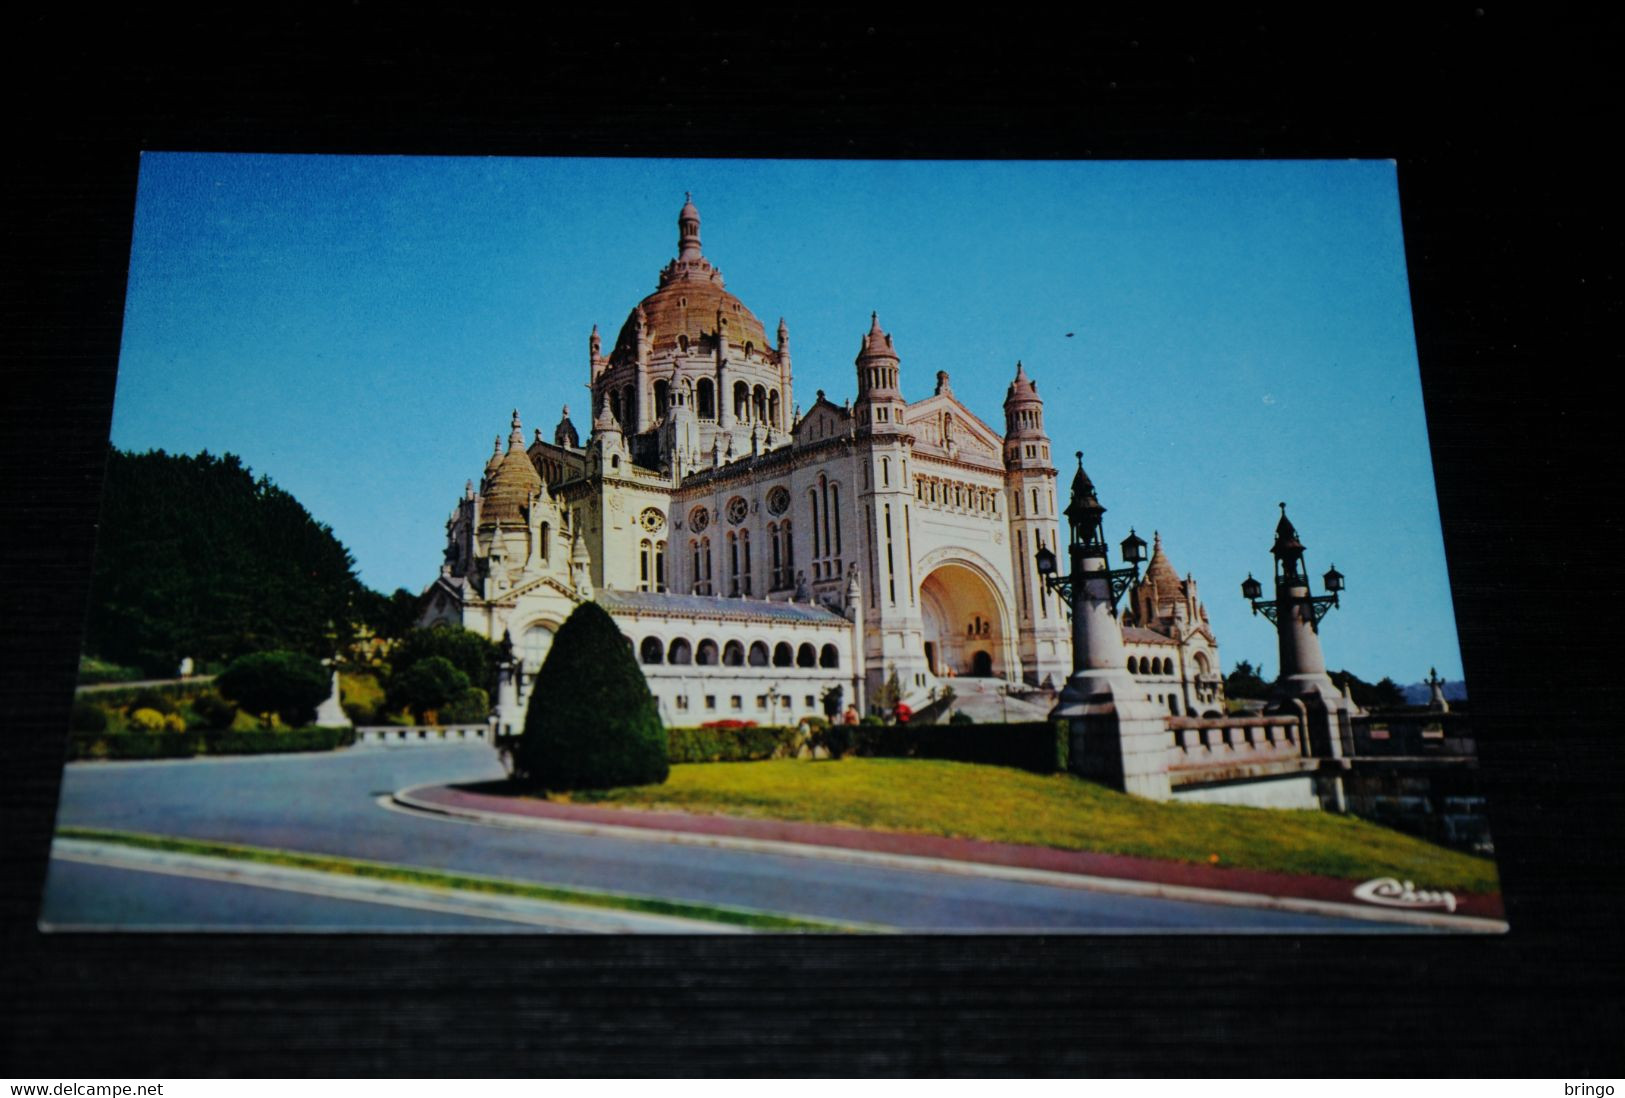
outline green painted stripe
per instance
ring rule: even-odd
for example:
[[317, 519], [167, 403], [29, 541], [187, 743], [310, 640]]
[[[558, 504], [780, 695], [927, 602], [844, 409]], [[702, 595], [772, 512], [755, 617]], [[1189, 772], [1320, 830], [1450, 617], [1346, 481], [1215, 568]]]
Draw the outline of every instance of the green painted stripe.
[[752, 909], [704, 904], [457, 873], [322, 854], [311, 854], [231, 843], [107, 829], [66, 826], [55, 833], [62, 838], [98, 841], [145, 849], [211, 857], [271, 865], [462, 892], [471, 892], [675, 917], [762, 930], [831, 933], [875, 932], [877, 927], [776, 914]]

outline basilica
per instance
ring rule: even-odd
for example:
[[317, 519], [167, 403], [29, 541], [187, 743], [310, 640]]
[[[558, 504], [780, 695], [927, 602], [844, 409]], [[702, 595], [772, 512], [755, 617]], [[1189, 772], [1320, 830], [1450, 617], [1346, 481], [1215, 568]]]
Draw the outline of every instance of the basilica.
[[[793, 393], [791, 334], [782, 318], [773, 333], [732, 293], [701, 249], [700, 214], [689, 200], [678, 215], [678, 251], [607, 347], [595, 325], [587, 343], [592, 415], [585, 443], [567, 408], [548, 438], [538, 429], [527, 439], [517, 410], [478, 478], [470, 480], [450, 517], [441, 574], [425, 591], [423, 621], [456, 623], [512, 645], [517, 664], [496, 699], [500, 722], [518, 728], [533, 678], [558, 628], [580, 600], [594, 599], [610, 612], [633, 647], [668, 725], [733, 719], [781, 723], [821, 713], [830, 697], [864, 710], [893, 689], [913, 704], [988, 683], [1046, 705], [1073, 670], [1069, 610], [1036, 572], [1035, 552], [1060, 549], [1057, 477], [1037, 384], [1017, 362], [1004, 401], [1002, 434], [958, 401], [946, 370], [935, 370], [931, 394], [912, 402], [904, 396], [904, 366], [892, 336], [872, 313], [855, 357], [856, 395], [838, 404], [819, 390], [803, 413]], [[1224, 709], [1217, 646], [1191, 577], [1179, 578], [1158, 541], [1121, 620], [1129, 670], [1150, 700], [1176, 715], [1215, 715]]]

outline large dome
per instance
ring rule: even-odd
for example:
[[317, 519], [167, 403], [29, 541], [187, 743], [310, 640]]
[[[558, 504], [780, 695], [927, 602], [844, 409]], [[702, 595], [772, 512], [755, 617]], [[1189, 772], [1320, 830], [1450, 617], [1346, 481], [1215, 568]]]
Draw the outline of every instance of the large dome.
[[618, 362], [635, 356], [637, 310], [642, 310], [649, 335], [651, 351], [656, 354], [673, 350], [680, 345], [679, 337], [686, 337], [687, 349], [696, 350], [714, 348], [720, 310], [730, 344], [740, 349], [749, 343], [758, 353], [770, 347], [762, 322], [736, 297], [724, 289], [719, 276], [715, 281], [692, 279], [674, 280], [647, 297], [630, 313], [617, 338], [611, 360]]
[[730, 345], [742, 349], [748, 344], [759, 354], [771, 348], [761, 321], [735, 296], [727, 291], [721, 274], [700, 252], [699, 214], [690, 200], [679, 214], [679, 255], [660, 272], [659, 288], [635, 306], [620, 330], [610, 357], [612, 362], [624, 362], [636, 358], [636, 331], [641, 312], [653, 354], [673, 351], [684, 346], [695, 351], [714, 348], [720, 312]]

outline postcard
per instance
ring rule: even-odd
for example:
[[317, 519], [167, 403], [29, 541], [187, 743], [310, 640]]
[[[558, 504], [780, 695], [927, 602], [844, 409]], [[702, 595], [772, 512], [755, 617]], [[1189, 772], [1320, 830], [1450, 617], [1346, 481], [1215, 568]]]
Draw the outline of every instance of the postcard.
[[1391, 162], [926, 162], [443, 158], [156, 153], [143, 156], [95, 575], [41, 926], [50, 931], [565, 933], [1491, 933], [1506, 930], [1450, 596], [1415, 352], [1395, 168]]

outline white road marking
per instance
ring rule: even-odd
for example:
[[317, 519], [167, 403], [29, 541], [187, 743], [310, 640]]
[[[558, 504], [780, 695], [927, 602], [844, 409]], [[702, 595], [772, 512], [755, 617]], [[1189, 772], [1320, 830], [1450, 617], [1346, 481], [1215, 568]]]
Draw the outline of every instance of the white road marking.
[[370, 879], [353, 878], [318, 871], [175, 852], [149, 850], [120, 844], [58, 837], [53, 842], [52, 857], [75, 862], [324, 897], [460, 915], [575, 932], [602, 933], [750, 933], [749, 928], [680, 917], [599, 908], [526, 898], [490, 895]]

